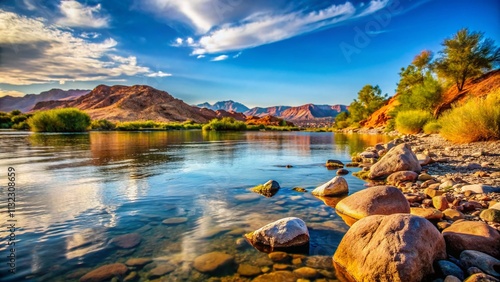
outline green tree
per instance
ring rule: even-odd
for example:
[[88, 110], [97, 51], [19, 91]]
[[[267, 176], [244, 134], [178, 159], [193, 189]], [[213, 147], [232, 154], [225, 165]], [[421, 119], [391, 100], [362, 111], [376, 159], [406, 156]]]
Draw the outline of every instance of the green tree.
[[444, 50], [440, 52], [441, 56], [436, 62], [436, 66], [438, 74], [456, 85], [458, 90], [462, 90], [467, 79], [476, 77], [492, 69], [500, 61], [500, 49], [496, 47], [492, 39], [485, 39], [483, 33], [479, 32], [471, 32], [466, 28], [460, 30], [451, 38], [447, 39], [442, 43]]
[[349, 108], [349, 114], [353, 122], [358, 122], [369, 117], [372, 113], [378, 109], [384, 104], [388, 94], [382, 95], [381, 92], [382, 92], [379, 86], [365, 85], [358, 93], [358, 99], [354, 99]]
[[433, 67], [432, 60], [433, 56], [432, 51], [424, 50], [414, 58], [411, 64], [401, 70], [400, 75], [400, 80], [396, 90], [399, 95], [398, 98], [400, 105], [398, 110], [408, 110], [417, 109], [431, 111], [441, 99], [442, 88], [439, 82], [433, 75]]

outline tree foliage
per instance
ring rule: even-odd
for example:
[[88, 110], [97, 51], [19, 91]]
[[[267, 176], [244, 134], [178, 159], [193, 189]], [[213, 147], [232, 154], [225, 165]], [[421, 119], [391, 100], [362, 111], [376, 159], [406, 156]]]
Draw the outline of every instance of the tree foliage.
[[433, 66], [432, 61], [433, 55], [431, 51], [425, 50], [418, 55], [417, 54], [411, 64], [401, 70], [400, 75], [400, 80], [396, 90], [399, 95], [398, 99], [401, 104], [398, 110], [411, 110], [413, 109], [431, 111], [441, 99], [442, 88], [439, 82], [433, 75]]
[[358, 93], [358, 99], [356, 99], [350, 104], [349, 111], [349, 115], [353, 122], [358, 122], [362, 120], [367, 118], [384, 104], [388, 94], [382, 95], [381, 92], [382, 92], [379, 86], [365, 85]]
[[459, 91], [462, 90], [467, 79], [476, 77], [492, 69], [500, 60], [500, 49], [494, 45], [494, 41], [490, 39], [485, 39], [483, 33], [479, 32], [470, 32], [466, 28], [458, 31], [452, 38], [446, 39], [442, 44], [445, 48], [440, 52], [441, 56], [436, 63], [436, 68], [439, 75], [454, 83]]

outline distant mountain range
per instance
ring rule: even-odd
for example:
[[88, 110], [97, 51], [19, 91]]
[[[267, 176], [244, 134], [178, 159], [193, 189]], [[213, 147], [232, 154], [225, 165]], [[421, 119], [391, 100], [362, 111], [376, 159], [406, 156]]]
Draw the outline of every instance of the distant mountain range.
[[0, 111], [8, 112], [16, 109], [25, 112], [30, 111], [38, 102], [54, 100], [73, 99], [86, 94], [90, 92], [90, 90], [71, 90], [51, 89], [51, 90], [43, 92], [39, 94], [29, 94], [22, 97], [16, 97], [8, 96], [0, 97]]
[[221, 101], [217, 102], [212, 105], [210, 103], [206, 102], [205, 103], [196, 105], [197, 107], [210, 109], [215, 111], [218, 110], [224, 110], [229, 112], [231, 111], [236, 112], [243, 113], [249, 110], [249, 108], [242, 104], [231, 100], [227, 100], [229, 101]]
[[335, 118], [340, 112], [347, 111], [347, 106], [343, 105], [323, 105], [307, 104], [295, 107], [287, 106], [276, 106], [264, 108], [262, 107], [255, 107], [251, 109], [240, 103], [229, 100], [230, 101], [224, 101], [218, 102], [213, 105], [206, 103], [196, 105], [199, 107], [203, 107], [214, 110], [224, 110], [229, 112], [233, 111], [242, 113], [247, 116], [255, 116], [262, 117], [270, 115], [292, 121], [303, 120], [309, 120], [329, 118]]

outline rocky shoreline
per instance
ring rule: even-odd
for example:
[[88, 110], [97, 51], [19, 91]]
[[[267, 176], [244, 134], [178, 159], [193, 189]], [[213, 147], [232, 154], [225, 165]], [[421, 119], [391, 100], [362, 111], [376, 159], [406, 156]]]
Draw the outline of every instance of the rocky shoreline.
[[353, 194], [342, 200], [336, 205], [336, 211], [351, 227], [344, 237], [333, 258], [337, 273], [346, 280], [363, 281], [379, 280], [398, 281], [500, 281], [500, 163], [500, 141], [482, 142], [459, 145], [451, 144], [437, 135], [422, 134], [417, 136], [404, 136], [393, 140], [386, 144], [378, 144], [353, 157], [353, 163], [348, 165], [363, 167], [356, 175], [369, 181], [369, 188]]

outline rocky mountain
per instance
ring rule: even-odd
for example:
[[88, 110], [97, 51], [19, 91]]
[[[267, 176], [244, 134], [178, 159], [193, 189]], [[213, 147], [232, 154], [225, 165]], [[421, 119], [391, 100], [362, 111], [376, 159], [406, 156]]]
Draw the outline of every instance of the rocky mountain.
[[271, 107], [264, 108], [260, 107], [255, 107], [243, 113], [247, 116], [253, 116], [262, 117], [270, 115], [275, 116], [280, 116], [282, 112], [292, 107], [289, 106], [275, 106]]
[[197, 107], [210, 109], [215, 111], [218, 110], [223, 110], [229, 112], [235, 112], [242, 113], [249, 110], [249, 108], [242, 104], [231, 100], [227, 100], [229, 101], [221, 101], [217, 102], [212, 105], [210, 103], [206, 102], [202, 104], [198, 104]]
[[42, 92], [39, 94], [29, 94], [22, 97], [14, 97], [10, 96], [0, 97], [0, 111], [8, 112], [16, 109], [25, 112], [30, 111], [38, 102], [54, 100], [73, 99], [86, 94], [90, 92], [90, 90], [70, 89], [72, 90], [51, 89], [51, 90]]
[[339, 113], [343, 111], [347, 111], [347, 106], [343, 105], [324, 105], [307, 104], [295, 107], [285, 106], [280, 106], [265, 108], [258, 108], [260, 107], [253, 108], [243, 114], [250, 116], [254, 116], [263, 117], [269, 115], [275, 116], [283, 119], [292, 121], [307, 120], [311, 120], [327, 118], [335, 118]]
[[146, 85], [124, 86], [119, 85], [113, 86], [100, 85], [85, 95], [72, 100], [60, 101], [47, 101], [37, 103], [33, 110], [44, 110], [56, 108], [75, 107], [88, 113], [94, 119], [106, 119], [112, 121], [130, 121], [143, 120], [168, 121], [184, 121], [189, 119], [198, 122], [203, 123], [219, 116], [233, 116], [229, 112], [221, 112], [217, 113], [212, 110], [188, 105], [182, 101], [173, 97], [165, 91], [161, 91]]

